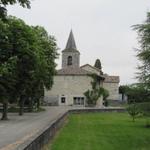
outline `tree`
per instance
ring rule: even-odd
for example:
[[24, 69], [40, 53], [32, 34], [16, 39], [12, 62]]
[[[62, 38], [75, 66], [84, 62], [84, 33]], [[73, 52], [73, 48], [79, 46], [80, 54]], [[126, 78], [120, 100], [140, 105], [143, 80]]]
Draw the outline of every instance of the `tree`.
[[135, 122], [135, 118], [139, 115], [140, 111], [140, 110], [137, 104], [134, 102], [135, 103], [131, 104], [127, 107], [127, 110], [129, 114], [132, 118], [133, 122]]
[[12, 99], [14, 88], [13, 90], [14, 85], [16, 82], [15, 77], [14, 79], [13, 69], [15, 69], [13, 65], [13, 61], [12, 63], [13, 59], [12, 61], [7, 63], [7, 64], [5, 63], [4, 65], [0, 65], [0, 103], [4, 104], [3, 105], [3, 106], [2, 118], [0, 119], [5, 120], [9, 119], [7, 118], [8, 104], [11, 100], [12, 103]]
[[129, 86], [125, 85], [121, 85], [120, 87], [119, 85], [119, 93], [122, 94], [122, 100], [124, 100], [125, 94], [126, 96], [129, 89]]
[[150, 94], [147, 88], [145, 88], [145, 85], [140, 83], [136, 84], [133, 84], [129, 86], [126, 88], [126, 92], [125, 92], [128, 97], [128, 103], [132, 103], [134, 102], [138, 103], [141, 102], [139, 103], [144, 102], [150, 102]]
[[[145, 114], [145, 116], [149, 116], [150, 108], [148, 103], [150, 103], [150, 12], [147, 13], [147, 18], [145, 22], [141, 24], [135, 25], [133, 26], [134, 30], [136, 30], [138, 34], [138, 41], [140, 45], [140, 47], [141, 48], [137, 49], [137, 56], [141, 63], [142, 64], [138, 66], [139, 71], [138, 75], [137, 79], [138, 78], [140, 82], [132, 91], [132, 93], [129, 93], [136, 102], [137, 100], [141, 102], [144, 100], [144, 101], [148, 102], [145, 106], [144, 104], [143, 114]], [[147, 126], [150, 126], [148, 121]], [[140, 105], [142, 105], [141, 103]]]
[[3, 120], [7, 120], [7, 114], [8, 102], [12, 102], [16, 100], [14, 99], [12, 99], [13, 94], [15, 90], [14, 86], [16, 83], [16, 73], [15, 75], [16, 70], [16, 66], [17, 58], [16, 56], [12, 56], [10, 51], [11, 47], [11, 44], [9, 42], [9, 38], [11, 34], [9, 30], [8, 25], [3, 22], [0, 19], [0, 101], [3, 105], [2, 121]]
[[94, 67], [99, 69], [100, 70], [100, 74], [103, 74], [102, 69], [102, 68], [101, 64], [100, 59], [97, 59], [95, 62], [95, 63]]
[[100, 59], [96, 59], [94, 67], [95, 67], [101, 70], [102, 68], [101, 64]]
[[140, 47], [140, 49], [137, 49], [137, 56], [140, 61], [141, 61], [141, 65], [137, 67], [141, 71], [138, 74], [138, 78], [140, 81], [140, 82], [145, 84], [145, 88], [149, 89], [149, 93], [150, 91], [150, 12], [147, 13], [147, 18], [145, 22], [142, 24], [135, 25], [133, 26], [136, 31], [138, 32], [138, 36]]
[[[8, 70], [8, 79], [13, 79], [10, 74], [13, 74], [15, 79], [15, 84], [12, 84], [13, 89], [12, 95], [16, 95], [16, 100], [17, 98], [20, 108], [19, 115], [23, 115], [24, 104], [29, 101], [33, 104], [36, 104], [39, 108], [41, 98], [44, 94], [44, 88], [49, 89], [53, 86], [53, 77], [55, 73], [55, 66], [56, 68], [55, 59], [57, 56], [57, 46], [54, 37], [49, 36], [45, 29], [41, 27], [35, 27], [26, 25], [23, 21], [14, 17], [8, 17], [6, 22], [0, 21], [0, 34], [0, 69], [4, 71], [0, 73], [2, 77], [1, 79], [3, 83], [7, 83], [1, 88], [3, 91], [2, 93], [7, 93], [2, 96], [6, 99], [8, 95], [8, 87], [10, 82], [4, 82], [4, 77], [7, 76], [3, 72], [6, 70]], [[15, 69], [10, 69], [6, 64], [12, 64]], [[15, 58], [15, 63], [11, 62], [12, 58]], [[6, 89], [6, 92], [4, 90]]]
[[[25, 84], [22, 88], [21, 93], [23, 90], [23, 92], [20, 98], [20, 115], [24, 114], [23, 113], [24, 102], [30, 99], [32, 105], [33, 103], [38, 105], [36, 105], [39, 109], [40, 104], [40, 100], [43, 96], [43, 92], [44, 88], [49, 89], [52, 87], [53, 83], [53, 77], [56, 71], [55, 70], [56, 65], [55, 63], [55, 59], [57, 56], [57, 46], [54, 37], [49, 36], [45, 29], [39, 26], [33, 27], [34, 26], [30, 27], [31, 33], [30, 37], [34, 36], [32, 40], [32, 38], [26, 38], [28, 43], [29, 42], [33, 41], [33, 46], [32, 43], [29, 43], [32, 48], [30, 49], [29, 48], [29, 54], [32, 54], [27, 56], [30, 58], [25, 57], [25, 61], [24, 59], [22, 63], [19, 63], [19, 67], [18, 69], [20, 73], [20, 77], [21, 79], [19, 85], [23, 83]], [[31, 49], [33, 51], [31, 52], [30, 52]], [[24, 53], [22, 56], [24, 57]], [[27, 70], [24, 69], [26, 68]], [[22, 62], [22, 58], [21, 61]]]
[[[40, 100], [41, 100], [44, 94], [44, 88], [47, 89], [51, 89], [51, 88], [53, 84], [53, 77], [56, 73], [55, 66], [56, 68], [55, 59], [56, 59], [58, 54], [57, 53], [57, 46], [54, 37], [48, 35], [48, 34], [45, 29], [39, 26], [35, 26], [37, 27], [32, 27], [36, 35], [37, 41], [36, 39], [38, 47], [40, 55], [39, 54], [37, 58], [38, 60], [37, 66], [33, 77], [33, 87], [34, 89], [32, 93], [36, 94], [35, 95], [37, 107], [39, 109], [40, 104]], [[35, 86], [38, 88], [34, 88]]]
[[0, 103], [4, 104], [3, 105], [2, 121], [3, 120], [7, 120], [7, 116], [8, 102], [13, 102], [16, 100], [12, 99], [12, 98], [14, 91], [15, 91], [14, 86], [16, 82], [15, 70], [16, 68], [16, 57], [11, 57], [8, 61], [3, 64], [0, 65]]
[[0, 19], [5, 20], [7, 15], [7, 11], [6, 6], [9, 5], [13, 5], [17, 3], [18, 3], [23, 7], [31, 8], [30, 7], [30, 1], [28, 0], [1, 0], [0, 3]]
[[138, 104], [141, 111], [146, 120], [146, 127], [150, 128], [150, 103], [149, 102], [146, 102]]

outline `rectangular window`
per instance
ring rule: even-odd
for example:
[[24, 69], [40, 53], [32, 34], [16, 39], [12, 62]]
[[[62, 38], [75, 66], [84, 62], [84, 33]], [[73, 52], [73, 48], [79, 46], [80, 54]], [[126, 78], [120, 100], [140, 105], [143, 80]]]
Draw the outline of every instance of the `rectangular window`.
[[65, 103], [66, 102], [66, 98], [65, 97], [61, 97], [61, 103]]

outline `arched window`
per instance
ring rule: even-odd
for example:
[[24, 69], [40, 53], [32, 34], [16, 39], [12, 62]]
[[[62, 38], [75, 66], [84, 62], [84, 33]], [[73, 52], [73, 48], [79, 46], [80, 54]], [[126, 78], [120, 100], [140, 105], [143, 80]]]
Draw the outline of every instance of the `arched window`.
[[68, 56], [67, 64], [68, 66], [72, 65], [72, 56]]

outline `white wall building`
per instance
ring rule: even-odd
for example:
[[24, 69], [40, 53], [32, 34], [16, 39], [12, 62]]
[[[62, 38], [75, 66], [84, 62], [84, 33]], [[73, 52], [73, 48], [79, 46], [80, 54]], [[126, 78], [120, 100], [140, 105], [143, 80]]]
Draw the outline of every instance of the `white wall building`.
[[[119, 86], [119, 76], [109, 76], [105, 74], [103, 75], [101, 70], [88, 64], [84, 65], [80, 67], [80, 52], [77, 50], [74, 38], [72, 31], [71, 30], [66, 47], [62, 52], [62, 69], [58, 70], [57, 74], [54, 78], [54, 84], [51, 90], [47, 91], [45, 91], [45, 100], [49, 103], [57, 105], [79, 105], [77, 106], [83, 105], [83, 107], [86, 103], [86, 97], [84, 96], [84, 92], [92, 88], [91, 83], [92, 79], [93, 78], [88, 75], [91, 74], [97, 74], [100, 80], [99, 82], [99, 86], [106, 88], [109, 92], [109, 99], [112, 100], [118, 100], [119, 98], [118, 90]], [[97, 103], [97, 105], [101, 106], [102, 104], [102, 98], [100, 98]]]

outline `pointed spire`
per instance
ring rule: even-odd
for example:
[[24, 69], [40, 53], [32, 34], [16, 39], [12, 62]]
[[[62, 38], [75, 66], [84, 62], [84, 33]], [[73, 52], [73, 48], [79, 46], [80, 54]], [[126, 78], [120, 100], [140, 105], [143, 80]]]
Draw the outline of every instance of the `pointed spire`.
[[71, 28], [70, 34], [68, 39], [67, 44], [65, 49], [73, 49], [77, 50], [77, 49], [74, 37], [72, 30]]

